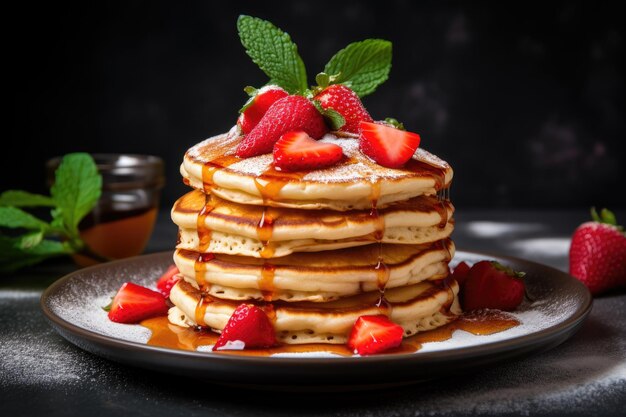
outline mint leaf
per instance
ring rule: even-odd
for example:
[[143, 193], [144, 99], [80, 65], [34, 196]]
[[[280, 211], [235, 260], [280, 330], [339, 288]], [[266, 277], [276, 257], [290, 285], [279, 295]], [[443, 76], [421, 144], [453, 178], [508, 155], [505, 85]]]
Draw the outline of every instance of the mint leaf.
[[238, 19], [237, 26], [241, 42], [249, 56], [270, 79], [270, 83], [278, 85], [291, 94], [305, 91], [307, 87], [307, 78], [304, 64], [298, 53], [296, 45], [292, 41], [289, 35], [267, 21], [242, 14]]
[[18, 248], [23, 250], [32, 248], [38, 245], [42, 240], [45, 233], [41, 230], [38, 231], [30, 232], [19, 237], [19, 240], [17, 244]]
[[14, 207], [0, 207], [0, 227], [13, 228], [38, 229], [46, 229], [49, 225], [45, 222], [18, 208]]
[[[55, 173], [55, 182], [51, 189], [51, 194], [59, 209], [54, 211], [62, 218], [66, 230], [74, 237], [78, 236], [78, 225], [82, 218], [93, 209], [101, 194], [102, 177], [98, 172], [97, 167], [91, 156], [85, 153], [73, 153], [65, 156]], [[53, 223], [58, 224], [58, 220]]]
[[13, 238], [0, 235], [0, 272], [11, 272], [23, 267], [35, 264], [52, 257], [63, 255], [71, 254], [72, 250], [64, 243], [51, 240], [42, 240], [34, 246], [21, 248], [28, 240], [34, 238], [29, 234], [21, 237]]
[[346, 85], [356, 92], [359, 97], [363, 97], [374, 92], [378, 86], [387, 80], [389, 72], [391, 68], [392, 46], [391, 42], [385, 40], [375, 39], [368, 39], [363, 41], [351, 43], [345, 48], [336, 53], [326, 65], [324, 71], [326, 74], [337, 75], [335, 82], [342, 83]]
[[0, 206], [28, 207], [43, 206], [48, 206], [52, 207], [56, 204], [53, 199], [47, 196], [27, 192], [18, 190], [10, 190], [3, 192], [0, 196]]

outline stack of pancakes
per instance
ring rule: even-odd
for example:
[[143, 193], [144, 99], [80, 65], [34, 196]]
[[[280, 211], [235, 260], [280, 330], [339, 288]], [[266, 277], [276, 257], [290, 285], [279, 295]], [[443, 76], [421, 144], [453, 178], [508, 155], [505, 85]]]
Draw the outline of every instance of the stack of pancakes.
[[179, 228], [179, 239], [174, 259], [184, 279], [174, 286], [169, 297], [174, 305], [169, 314], [170, 322], [183, 326], [201, 326], [219, 332], [224, 328], [232, 313], [242, 303], [255, 304], [263, 308], [273, 322], [278, 340], [284, 343], [345, 343], [355, 321], [361, 315], [384, 314], [404, 328], [406, 336], [446, 324], [460, 314], [457, 283], [449, 277], [448, 264], [455, 248], [449, 237], [453, 229], [453, 207], [447, 197], [453, 171], [448, 164], [421, 148], [402, 169], [389, 169], [376, 164], [358, 150], [358, 139], [326, 135], [321, 141], [335, 143], [343, 148], [344, 160], [335, 166], [310, 172], [288, 173], [274, 170], [270, 154], [244, 159], [233, 156], [240, 139], [234, 128], [228, 133], [205, 140], [187, 151], [181, 169], [184, 182], [195, 189], [178, 200], [172, 210], [172, 218]]

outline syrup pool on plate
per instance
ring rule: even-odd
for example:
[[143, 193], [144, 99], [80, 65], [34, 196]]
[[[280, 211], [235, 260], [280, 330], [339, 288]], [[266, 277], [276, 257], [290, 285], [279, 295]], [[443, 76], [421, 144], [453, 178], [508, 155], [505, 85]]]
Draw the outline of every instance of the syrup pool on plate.
[[[479, 337], [505, 331], [521, 324], [516, 318], [507, 313], [495, 310], [482, 310], [464, 314], [448, 324], [436, 329], [423, 332], [405, 339], [399, 347], [385, 352], [385, 354], [394, 354], [411, 353], [419, 351], [423, 344], [441, 342], [449, 340], [457, 330], [465, 331]], [[141, 325], [151, 330], [152, 333], [147, 345], [176, 349], [195, 351], [202, 346], [214, 345], [220, 335], [209, 330], [194, 328], [185, 328], [169, 323], [168, 317], [157, 317], [142, 321]], [[354, 355], [345, 344], [302, 344], [300, 345], [283, 345], [268, 349], [230, 350], [219, 351], [220, 354], [251, 356], [268, 356], [286, 353], [304, 353], [325, 352], [343, 356], [349, 356]]]

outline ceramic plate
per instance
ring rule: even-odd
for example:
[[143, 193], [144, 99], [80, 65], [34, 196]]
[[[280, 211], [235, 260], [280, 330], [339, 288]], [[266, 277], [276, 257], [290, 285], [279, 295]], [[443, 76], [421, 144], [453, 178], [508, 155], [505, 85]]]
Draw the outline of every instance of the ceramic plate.
[[543, 265], [519, 259], [481, 253], [457, 251], [453, 264], [463, 260], [473, 262], [484, 259], [494, 259], [526, 273], [527, 292], [534, 301], [525, 301], [514, 314], [522, 324], [508, 330], [488, 336], [477, 336], [457, 330], [449, 341], [424, 344], [422, 349], [414, 353], [382, 354], [365, 357], [334, 356], [322, 353], [310, 354], [296, 354], [266, 357], [252, 356], [233, 356], [203, 351], [189, 351], [157, 347], [146, 345], [151, 331], [139, 325], [126, 325], [110, 322], [101, 307], [107, 304], [123, 282], [128, 281], [153, 287], [156, 280], [172, 262], [172, 253], [166, 252], [126, 259], [83, 269], [68, 275], [51, 285], [42, 295], [41, 306], [45, 315], [55, 329], [70, 342], [91, 353], [129, 365], [205, 379], [214, 382], [239, 385], [304, 387], [308, 386], [367, 387], [422, 381], [454, 373], [459, 373], [549, 349], [562, 343], [576, 332], [591, 309], [592, 299], [588, 291], [579, 281], [560, 271]]

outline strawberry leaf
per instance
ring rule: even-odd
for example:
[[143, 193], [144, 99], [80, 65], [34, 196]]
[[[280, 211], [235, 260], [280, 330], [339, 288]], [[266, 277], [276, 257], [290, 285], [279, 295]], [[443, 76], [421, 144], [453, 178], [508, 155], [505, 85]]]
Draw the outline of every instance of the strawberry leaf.
[[384, 119], [384, 121], [392, 126], [397, 129], [401, 130], [406, 131], [405, 127], [404, 127], [403, 123], [394, 118], [388, 117]]
[[612, 212], [605, 208], [603, 208], [600, 213], [600, 216], [602, 220], [602, 222], [608, 224], [616, 226], [617, 225], [617, 221], [615, 216]]
[[237, 22], [237, 26], [241, 42], [249, 56], [270, 79], [272, 84], [276, 84], [292, 94], [304, 92], [307, 88], [307, 79], [305, 66], [298, 53], [296, 44], [292, 42], [290, 36], [269, 22], [258, 18], [242, 15]]
[[378, 86], [387, 80], [391, 68], [392, 48], [391, 42], [379, 39], [368, 39], [363, 41], [351, 43], [345, 48], [336, 53], [326, 65], [324, 69], [324, 73], [329, 74], [337, 74], [334, 81], [336, 83], [341, 83], [346, 85], [356, 92], [359, 97], [363, 97], [375, 91]]
[[316, 109], [321, 113], [330, 129], [334, 131], [338, 130], [345, 125], [346, 121], [344, 117], [338, 112], [331, 108], [324, 109], [321, 104], [318, 100], [313, 100], [312, 102]]

